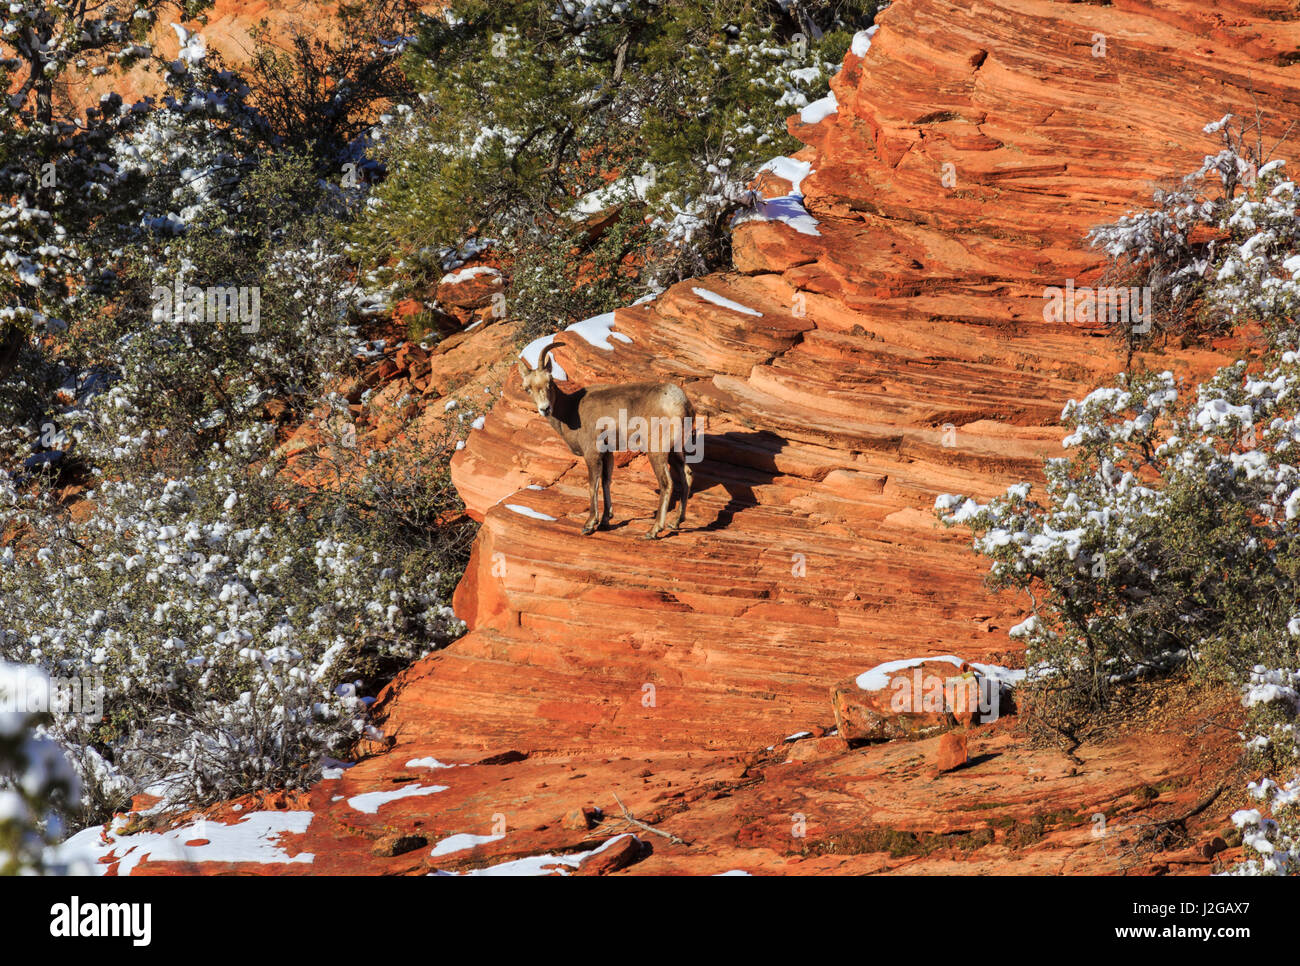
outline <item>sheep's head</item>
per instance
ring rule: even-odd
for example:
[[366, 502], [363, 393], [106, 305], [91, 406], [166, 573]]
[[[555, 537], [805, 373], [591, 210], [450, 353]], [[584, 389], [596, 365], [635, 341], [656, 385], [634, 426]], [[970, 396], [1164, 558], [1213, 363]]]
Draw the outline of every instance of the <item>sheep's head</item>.
[[545, 417], [552, 413], [558, 391], [554, 381], [549, 353], [556, 346], [552, 343], [543, 350], [537, 368], [530, 368], [525, 360], [520, 359], [517, 364], [524, 390], [533, 400], [540, 414]]

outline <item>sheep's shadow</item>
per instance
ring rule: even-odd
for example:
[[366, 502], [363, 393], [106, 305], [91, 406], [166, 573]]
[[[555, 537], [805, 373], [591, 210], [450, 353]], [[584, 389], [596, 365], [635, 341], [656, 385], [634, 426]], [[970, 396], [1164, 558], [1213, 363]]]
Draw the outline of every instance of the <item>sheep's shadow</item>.
[[[696, 444], [699, 457], [697, 461], [688, 460], [693, 476], [686, 522], [678, 529], [666, 529], [658, 539], [665, 539], [675, 534], [718, 531], [727, 528], [743, 510], [760, 505], [755, 490], [779, 476], [775, 458], [788, 444], [790, 440], [771, 431], [731, 431], [724, 433], [700, 432]], [[692, 518], [698, 519], [700, 503], [693, 498], [716, 487], [721, 486], [728, 495], [727, 501], [710, 523], [691, 526]], [[616, 531], [639, 521], [641, 517], [624, 517], [599, 526], [595, 532]], [[680, 495], [675, 491], [669, 506], [668, 519], [672, 521], [680, 503]]]
[[710, 532], [726, 529], [740, 512], [758, 505], [756, 488], [772, 482], [779, 474], [775, 459], [789, 443], [788, 439], [774, 432], [764, 430], [751, 432], [733, 431], [721, 433], [703, 433], [700, 450], [701, 460], [691, 464], [694, 477], [691, 495], [696, 496], [720, 485], [728, 494], [727, 503], [720, 509], [712, 522], [696, 526], [688, 525], [693, 510], [701, 504], [688, 505], [688, 521], [679, 532]]

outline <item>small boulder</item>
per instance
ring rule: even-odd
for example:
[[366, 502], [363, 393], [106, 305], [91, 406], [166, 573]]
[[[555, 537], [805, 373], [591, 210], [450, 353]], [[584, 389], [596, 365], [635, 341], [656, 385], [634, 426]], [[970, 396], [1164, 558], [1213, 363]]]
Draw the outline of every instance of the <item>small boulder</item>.
[[968, 744], [966, 731], [951, 731], [944, 734], [940, 739], [935, 760], [938, 772], [948, 772], [965, 765], [968, 761]]
[[916, 740], [931, 737], [959, 727], [969, 727], [993, 720], [1010, 710], [1010, 687], [1005, 681], [986, 672], [986, 666], [973, 666], [956, 657], [943, 657], [887, 662], [831, 688], [831, 698], [839, 735], [852, 746], [898, 739]]
[[393, 833], [377, 840], [372, 848], [372, 854], [381, 857], [391, 857], [399, 855], [425, 847], [428, 843], [427, 838], [421, 835], [405, 833]]
[[594, 828], [602, 820], [603, 815], [600, 809], [593, 806], [584, 806], [572, 810], [566, 814], [562, 820], [562, 826], [566, 829], [584, 831]]
[[573, 874], [584, 876], [595, 876], [606, 875], [623, 869], [639, 861], [643, 854], [644, 844], [632, 834], [624, 834], [583, 860]]
[[428, 352], [417, 343], [406, 342], [396, 352], [394, 358], [399, 370], [412, 371], [416, 365], [423, 363], [427, 364]]
[[503, 281], [499, 270], [488, 266], [479, 265], [468, 267], [449, 273], [440, 281], [436, 290], [436, 300], [440, 304], [463, 310], [477, 310], [491, 305], [495, 296], [502, 291]]
[[374, 387], [386, 382], [397, 376], [402, 370], [393, 358], [384, 358], [366, 374], [366, 381], [369, 386]]

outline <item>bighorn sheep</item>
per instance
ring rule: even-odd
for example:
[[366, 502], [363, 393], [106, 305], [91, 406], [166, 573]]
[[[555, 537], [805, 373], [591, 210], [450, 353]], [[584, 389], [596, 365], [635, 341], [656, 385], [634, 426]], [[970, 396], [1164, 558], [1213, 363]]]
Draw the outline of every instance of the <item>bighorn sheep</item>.
[[[667, 529], [676, 530], [683, 523], [693, 478], [688, 458], [697, 455], [699, 440], [694, 431], [694, 407], [678, 384], [647, 382], [593, 386], [566, 393], [555, 384], [549, 353], [558, 346], [553, 342], [544, 348], [534, 369], [523, 358], [517, 363], [523, 386], [541, 414], [575, 454], [584, 459], [589, 475], [590, 513], [581, 533], [587, 535], [609, 524], [612, 512], [610, 491], [614, 451], [646, 452], [659, 485], [660, 501], [655, 523], [644, 539], [654, 539]], [[669, 529], [665, 521], [675, 493], [680, 493], [680, 507], [675, 524]], [[598, 491], [603, 488], [603, 510], [598, 522]]]

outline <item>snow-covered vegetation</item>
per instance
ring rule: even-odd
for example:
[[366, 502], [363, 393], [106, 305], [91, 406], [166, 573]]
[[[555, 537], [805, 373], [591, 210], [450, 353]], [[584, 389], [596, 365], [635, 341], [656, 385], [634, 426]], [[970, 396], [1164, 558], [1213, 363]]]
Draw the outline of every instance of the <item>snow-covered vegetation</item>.
[[410, 52], [416, 97], [394, 108], [375, 130], [387, 176], [370, 198], [370, 214], [353, 238], [384, 279], [416, 291], [437, 280], [468, 244], [491, 245], [508, 263], [510, 315], [525, 320], [531, 338], [629, 302], [726, 262], [731, 217], [757, 201], [746, 186], [763, 163], [797, 144], [785, 131], [785, 117], [823, 97], [857, 30], [870, 26], [878, 1], [756, 4], [741, 0], [702, 4], [679, 0], [627, 0], [574, 3], [551, 0], [456, 0], [421, 33]]
[[1037, 499], [1030, 484], [1019, 484], [985, 505], [960, 495], [941, 496], [936, 507], [944, 523], [972, 527], [977, 551], [991, 559], [993, 585], [1028, 591], [1034, 612], [1011, 632], [1024, 641], [1037, 671], [1029, 681], [1043, 715], [1062, 717], [1106, 703], [1116, 681], [1185, 664], [1198, 674], [1239, 686], [1248, 710], [1246, 744], [1259, 777], [1248, 788], [1262, 810], [1243, 810], [1234, 817], [1255, 855], [1243, 872], [1296, 872], [1300, 843], [1300, 754], [1295, 727], [1300, 706], [1300, 389], [1300, 331], [1294, 323], [1300, 302], [1300, 220], [1296, 208], [1298, 190], [1283, 161], [1261, 158], [1226, 117], [1205, 129], [1222, 135], [1224, 146], [1175, 192], [1158, 195], [1156, 208], [1094, 231], [1116, 262], [1128, 265], [1162, 294], [1167, 325], [1181, 312], [1194, 320], [1214, 316], [1222, 324], [1257, 323], [1268, 343], [1262, 358], [1226, 365], [1199, 386], [1183, 386], [1168, 372], [1130, 372], [1063, 409], [1068, 456], [1047, 462], [1045, 493]]
[[106, 717], [57, 716], [52, 730], [70, 749], [105, 806], [143, 788], [179, 801], [229, 797], [250, 789], [300, 784], [317, 777], [323, 755], [343, 756], [366, 725], [364, 681], [355, 677], [366, 660], [401, 666], [454, 635], [457, 622], [441, 597], [442, 573], [427, 569], [427, 555], [385, 553], [361, 518], [335, 512], [341, 501], [298, 498], [278, 478], [274, 460], [249, 471], [265, 454], [266, 441], [250, 430], [210, 450], [204, 463], [185, 475], [139, 474], [97, 483], [90, 517], [74, 524], [38, 495], [24, 495], [0, 480], [0, 524], [29, 525], [24, 543], [37, 548], [32, 556], [7, 548], [0, 564], [0, 595], [8, 604], [2, 651], [102, 684]]
[[[361, 737], [380, 738], [367, 715], [374, 694], [399, 668], [461, 633], [448, 599], [464, 563], [464, 531], [446, 468], [454, 438], [364, 455], [355, 446], [354, 414], [334, 389], [356, 375], [361, 321], [375, 302], [344, 253], [343, 227], [363, 210], [366, 186], [340, 176], [350, 159], [363, 158], [371, 104], [391, 96], [415, 14], [409, 4], [387, 0], [339, 15], [367, 21], [333, 42], [302, 36], [287, 52], [260, 46], [243, 74], [217, 62], [199, 35], [177, 25], [180, 55], [163, 61], [142, 41], [161, 15], [190, 16], [203, 4], [137, 3], [132, 7], [10, 3], [2, 33], [13, 94], [1, 103], [0, 237], [0, 602], [0, 659], [25, 668], [6, 675], [48, 673], [95, 690], [97, 714], [56, 704], [35, 715], [4, 712], [0, 735], [0, 868], [36, 868], [34, 844], [59, 830], [50, 808], [77, 822], [96, 821], [146, 789], [177, 805], [311, 782], [328, 756], [346, 757]], [[140, 59], [153, 60], [167, 94], [128, 105], [113, 93], [82, 113], [54, 95], [62, 72], [108, 73]], [[319, 421], [323, 449], [310, 486], [285, 473], [276, 422]]]
[[37, 668], [0, 662], [0, 875], [24, 874], [44, 870], [46, 845], [58, 838], [62, 825], [60, 816], [76, 803], [80, 784], [61, 747], [45, 730], [50, 721], [51, 693], [49, 678]]
[[1293, 306], [1289, 275], [1300, 263], [1295, 261], [1285, 275], [1277, 255], [1300, 250], [1300, 233], [1295, 220], [1294, 201], [1283, 159], [1270, 159], [1258, 123], [1228, 115], [1206, 126], [1205, 132], [1218, 137], [1222, 146], [1216, 154], [1206, 156], [1201, 167], [1174, 185], [1156, 192], [1153, 206], [1092, 230], [1088, 239], [1112, 260], [1105, 277], [1121, 285], [1137, 285], [1150, 291], [1156, 308], [1155, 319], [1122, 326], [1120, 334], [1133, 350], [1171, 337], [1223, 331], [1247, 318], [1281, 318]]

